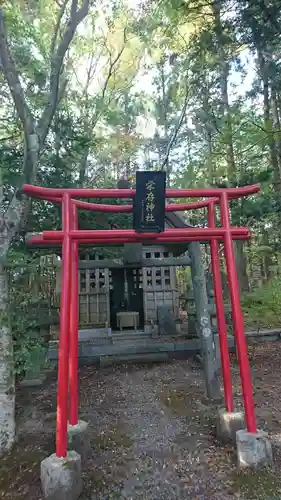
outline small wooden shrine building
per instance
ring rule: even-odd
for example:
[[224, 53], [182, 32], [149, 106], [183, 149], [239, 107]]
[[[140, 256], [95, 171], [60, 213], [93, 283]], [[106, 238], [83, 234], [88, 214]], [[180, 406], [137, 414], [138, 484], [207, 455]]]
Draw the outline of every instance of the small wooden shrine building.
[[[119, 329], [118, 318], [118, 313], [128, 311], [136, 314], [137, 328], [143, 329], [147, 324], [152, 325], [158, 323], [158, 316], [159, 306], [164, 306], [176, 321], [179, 317], [180, 293], [177, 287], [176, 269], [178, 265], [189, 265], [191, 259], [185, 255], [188, 247], [184, 244], [171, 244], [165, 245], [145, 244], [124, 244], [122, 258], [108, 259], [102, 258], [102, 252], [96, 247], [94, 253], [83, 253], [83, 249], [80, 250], [79, 269], [79, 325], [81, 329], [86, 328], [109, 327], [113, 330]], [[178, 217], [176, 213], [166, 213], [166, 227], [177, 227]], [[60, 294], [61, 270], [59, 265], [57, 277], [57, 293]]]

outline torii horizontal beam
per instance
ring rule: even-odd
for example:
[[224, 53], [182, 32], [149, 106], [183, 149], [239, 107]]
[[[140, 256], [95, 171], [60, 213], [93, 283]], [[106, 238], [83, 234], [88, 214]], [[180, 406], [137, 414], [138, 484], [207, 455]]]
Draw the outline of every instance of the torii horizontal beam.
[[[76, 188], [47, 188], [25, 184], [23, 187], [22, 192], [28, 196], [42, 198], [61, 198], [64, 194], [68, 193], [71, 198], [114, 198], [131, 199], [135, 197], [136, 193], [136, 189], [98, 189]], [[222, 193], [226, 193], [230, 197], [234, 199], [256, 193], [260, 191], [260, 184], [255, 185], [235, 188], [218, 188], [196, 189], [166, 189], [166, 198], [198, 198], [202, 197], [209, 198], [218, 198]]]
[[112, 259], [90, 260], [79, 260], [78, 265], [79, 269], [93, 269], [116, 268], [137, 268], [148, 267], [146, 268], [155, 267], [165, 267], [186, 266], [190, 266], [191, 262], [190, 258], [187, 256], [180, 256], [182, 257], [152, 258], [145, 258], [140, 260], [140, 262], [132, 263], [125, 263], [123, 259]]
[[[180, 239], [181, 242], [204, 240], [208, 241], [214, 238], [223, 238], [227, 230], [223, 228], [185, 228], [176, 229], [166, 229], [161, 233], [144, 233], [140, 234], [133, 230], [128, 229], [112, 230], [73, 230], [69, 231], [69, 235], [73, 240], [83, 243], [86, 239], [88, 243], [103, 242], [106, 244], [110, 241], [115, 241], [121, 243], [144, 241], [151, 241], [159, 243], [172, 242], [176, 242]], [[31, 237], [28, 241], [30, 244], [42, 242], [42, 246], [46, 242], [62, 242], [64, 235], [64, 231], [44, 231], [40, 237]], [[232, 237], [238, 236], [247, 239], [250, 235], [248, 228], [242, 227], [233, 227], [229, 230]]]

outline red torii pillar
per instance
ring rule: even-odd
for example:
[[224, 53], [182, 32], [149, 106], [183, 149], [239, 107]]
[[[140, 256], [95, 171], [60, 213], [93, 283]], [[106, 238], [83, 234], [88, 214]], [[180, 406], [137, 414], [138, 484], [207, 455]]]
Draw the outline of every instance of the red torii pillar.
[[71, 283], [72, 267], [71, 269], [72, 251], [72, 243], [70, 235], [70, 231], [73, 224], [71, 200], [69, 193], [66, 192], [63, 196], [62, 207], [62, 225], [63, 229], [62, 248], [62, 270], [61, 293], [60, 318], [59, 352], [58, 369], [58, 385], [57, 408], [56, 448], [56, 453], [58, 457], [66, 457], [67, 453], [67, 427], [68, 405], [68, 388], [69, 372], [69, 341], [70, 319]]
[[234, 250], [231, 232], [230, 218], [227, 192], [222, 192], [220, 200], [221, 225], [226, 229], [224, 236], [224, 248], [228, 279], [232, 310], [233, 321], [235, 337], [237, 348], [240, 373], [244, 403], [245, 415], [248, 433], [256, 433], [257, 429], [254, 406], [253, 392], [247, 344], [245, 334], [244, 324], [240, 298], [239, 283], [237, 274]]
[[[218, 332], [220, 346], [221, 360], [223, 379], [225, 403], [227, 412], [233, 412], [233, 396], [232, 387], [231, 368], [228, 343], [227, 327], [225, 315], [223, 295], [219, 254], [219, 244], [217, 240], [210, 240], [211, 262], [212, 272], [213, 278], [213, 282], [215, 297]], [[210, 201], [208, 207], [208, 227], [213, 228], [216, 226], [215, 217], [215, 206], [214, 202]]]
[[[71, 299], [70, 322], [70, 335], [69, 358], [69, 424], [73, 426], [78, 424], [78, 360], [78, 335], [79, 313], [79, 273], [78, 264], [79, 260], [78, 249], [78, 243], [72, 239], [71, 248], [72, 252], [71, 261]], [[78, 221], [77, 206], [72, 201], [73, 229], [78, 229]]]

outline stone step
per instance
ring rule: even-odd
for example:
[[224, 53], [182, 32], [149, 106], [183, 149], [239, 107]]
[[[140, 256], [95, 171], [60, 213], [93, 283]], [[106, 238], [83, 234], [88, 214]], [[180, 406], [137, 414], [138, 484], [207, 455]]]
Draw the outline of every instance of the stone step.
[[102, 356], [100, 358], [100, 366], [105, 367], [114, 364], [143, 363], [164, 362], [169, 360], [168, 353], [164, 352], [148, 353], [137, 353], [124, 355]]
[[[97, 361], [103, 356], [119, 356], [137, 355], [161, 353], [186, 352], [184, 351], [198, 352], [200, 349], [200, 342], [197, 340], [187, 340], [189, 341], [175, 342], [148, 343], [136, 345], [135, 342], [131, 343], [128, 342], [124, 343], [119, 342], [115, 344], [105, 345], [98, 345], [91, 342], [83, 342], [79, 343], [79, 359], [86, 361], [88, 360]], [[50, 345], [48, 353], [48, 360], [57, 362], [58, 357], [58, 352], [57, 345]]]
[[[97, 345], [121, 343], [126, 342], [143, 343], [150, 342], [154, 343], [155, 341], [168, 340], [185, 340], [188, 336], [186, 332], [184, 332], [181, 334], [176, 333], [174, 334], [163, 334], [156, 336], [152, 336], [152, 334], [140, 330], [134, 331], [131, 330], [127, 331], [118, 332], [114, 331], [111, 335], [104, 331], [94, 331], [89, 330], [80, 332], [79, 339], [79, 343], [89, 342]], [[50, 341], [50, 346], [57, 346], [58, 342], [57, 340]]]

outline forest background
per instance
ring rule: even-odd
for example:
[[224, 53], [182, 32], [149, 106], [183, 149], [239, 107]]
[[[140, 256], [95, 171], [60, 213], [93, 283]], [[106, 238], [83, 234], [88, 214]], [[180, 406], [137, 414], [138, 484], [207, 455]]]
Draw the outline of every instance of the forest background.
[[[18, 195], [18, 190], [25, 182], [54, 187], [114, 187], [121, 176], [131, 177], [138, 169], [166, 169], [169, 186], [179, 188], [234, 186], [261, 183], [261, 194], [232, 204], [231, 215], [233, 225], [249, 226], [254, 235], [250, 243], [236, 242], [236, 252], [240, 285], [246, 320], [250, 326], [279, 327], [281, 318], [280, 252], [281, 190], [281, 40], [281, 0], [193, 0], [106, 1], [74, 0], [2, 0], [0, 10], [0, 170], [0, 291], [1, 329], [8, 351], [1, 354], [4, 358], [13, 344], [16, 356], [16, 367], [20, 371], [29, 363], [31, 350], [37, 348], [38, 338], [30, 333], [36, 326], [36, 311], [48, 303], [53, 280], [52, 259], [28, 252], [24, 243], [26, 232], [60, 228], [59, 208], [44, 202], [27, 202]], [[104, 216], [81, 214], [80, 227], [106, 227], [115, 222], [124, 227], [127, 221], [120, 216], [110, 221]], [[206, 224], [206, 215], [203, 210], [190, 216], [192, 224]]]

